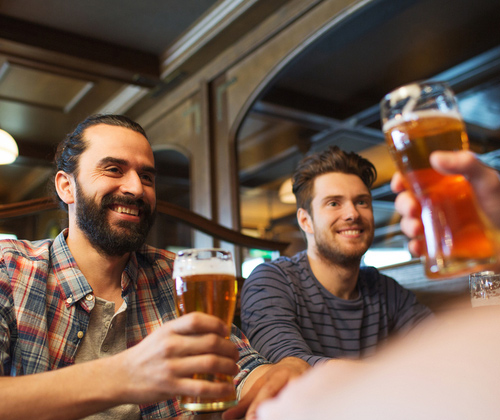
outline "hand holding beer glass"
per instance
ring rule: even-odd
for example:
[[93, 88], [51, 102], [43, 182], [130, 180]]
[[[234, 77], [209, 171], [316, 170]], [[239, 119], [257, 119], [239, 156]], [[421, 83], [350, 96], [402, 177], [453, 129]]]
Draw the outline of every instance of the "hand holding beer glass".
[[[178, 252], [174, 265], [173, 275], [175, 282], [177, 301], [177, 306], [180, 316], [195, 311], [203, 312], [215, 316], [221, 319], [230, 327], [234, 316], [236, 301], [237, 285], [235, 275], [235, 268], [231, 253], [221, 249], [189, 249]], [[224, 398], [214, 401], [208, 398], [180, 396], [180, 407], [193, 411], [216, 411], [223, 410], [237, 404], [236, 392]], [[208, 374], [200, 372], [193, 378], [219, 382], [228, 382], [233, 383], [233, 378], [227, 375], [219, 374]]]
[[462, 175], [443, 175], [435, 171], [429, 163], [429, 157], [432, 152], [438, 150], [450, 151], [468, 149], [468, 137], [454, 95], [445, 82], [423, 82], [403, 86], [386, 95], [381, 102], [381, 114], [384, 134], [392, 156], [404, 178], [408, 187], [415, 195], [421, 206], [421, 214], [427, 251], [426, 260], [426, 275], [431, 278], [445, 277], [468, 273], [474, 268], [480, 270], [488, 267], [496, 262], [498, 253], [493, 230], [479, 208], [473, 191], [468, 181]]

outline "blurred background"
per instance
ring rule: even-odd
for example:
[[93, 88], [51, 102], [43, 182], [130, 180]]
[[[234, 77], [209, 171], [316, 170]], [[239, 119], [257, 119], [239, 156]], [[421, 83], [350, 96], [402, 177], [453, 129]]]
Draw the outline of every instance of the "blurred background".
[[[0, 166], [0, 203], [5, 205], [46, 196], [51, 177], [51, 162], [57, 143], [90, 113], [125, 113], [142, 124], [150, 136], [159, 170], [157, 197], [245, 235], [290, 243], [284, 253], [291, 255], [305, 246], [297, 225], [289, 178], [299, 160], [307, 154], [334, 144], [367, 157], [376, 165], [379, 176], [373, 191], [377, 231], [374, 245], [365, 258], [366, 264], [384, 267], [409, 284], [428, 284], [422, 275], [420, 261], [412, 261], [399, 228], [388, 183], [394, 171], [381, 132], [378, 103], [387, 92], [407, 82], [424, 79], [447, 80], [455, 91], [467, 126], [472, 150], [495, 166], [500, 142], [500, 2], [496, 0], [294, 0], [142, 0], [71, 1], [59, 0], [4, 0], [0, 2], [0, 128], [13, 135], [20, 153], [13, 163]], [[2, 233], [32, 239], [55, 235], [64, 224], [63, 215], [40, 214], [32, 218], [11, 218], [0, 221]], [[151, 242], [171, 249], [213, 243], [213, 239], [161, 217]], [[257, 262], [277, 256], [275, 250], [244, 249], [240, 254], [245, 273]]]

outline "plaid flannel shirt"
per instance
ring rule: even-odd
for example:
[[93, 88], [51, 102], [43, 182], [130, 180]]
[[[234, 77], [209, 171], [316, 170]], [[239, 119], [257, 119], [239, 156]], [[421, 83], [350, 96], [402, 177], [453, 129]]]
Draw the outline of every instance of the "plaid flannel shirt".
[[[18, 376], [38, 373], [64, 367], [73, 364], [76, 352], [89, 324], [90, 313], [96, 300], [85, 298], [94, 292], [79, 269], [66, 243], [67, 229], [55, 239], [31, 242], [6, 240], [0, 241], [0, 375]], [[176, 317], [172, 275], [174, 254], [145, 245], [132, 255], [122, 275], [122, 295], [127, 305], [127, 321], [126, 332], [128, 348], [136, 344], [164, 323]], [[231, 339], [238, 347], [240, 354], [239, 364], [241, 371], [235, 379], [235, 385], [240, 385], [250, 371], [267, 361], [252, 348], [240, 330], [233, 326]], [[148, 419], [177, 416], [183, 412], [177, 401], [173, 399], [155, 404], [140, 406], [142, 418]]]

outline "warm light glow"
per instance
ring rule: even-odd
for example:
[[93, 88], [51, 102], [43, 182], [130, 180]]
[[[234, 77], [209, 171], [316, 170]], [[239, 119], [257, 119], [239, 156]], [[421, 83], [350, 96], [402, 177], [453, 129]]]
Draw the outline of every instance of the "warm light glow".
[[15, 161], [19, 154], [18, 148], [16, 143], [12, 136], [5, 131], [0, 128], [0, 165], [9, 164]]
[[292, 204], [296, 203], [296, 200], [294, 195], [292, 191], [292, 181], [290, 177], [289, 179], [285, 180], [280, 187], [279, 192], [279, 198], [282, 203]]

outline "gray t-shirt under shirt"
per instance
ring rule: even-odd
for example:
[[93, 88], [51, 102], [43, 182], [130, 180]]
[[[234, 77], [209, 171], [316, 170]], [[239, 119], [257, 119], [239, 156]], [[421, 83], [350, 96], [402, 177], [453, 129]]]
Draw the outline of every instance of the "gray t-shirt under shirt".
[[[115, 303], [96, 297], [95, 305], [91, 312], [89, 324], [87, 332], [78, 349], [75, 359], [75, 364], [111, 356], [127, 349], [126, 338], [126, 310], [127, 306], [125, 301], [115, 314]], [[141, 419], [141, 413], [138, 405], [130, 404], [125, 404], [108, 409], [104, 411], [84, 418], [83, 420], [137, 420]]]
[[391, 334], [403, 334], [432, 313], [428, 308], [418, 303], [414, 294], [401, 286], [393, 279], [382, 274], [373, 267], [361, 267], [358, 279], [359, 298], [352, 300], [344, 300], [333, 295], [313, 276], [305, 250], [290, 258], [282, 257], [272, 262], [262, 264], [255, 269], [243, 285], [241, 307], [242, 328], [254, 348], [271, 361], [276, 363], [284, 357], [293, 356], [301, 358], [312, 365], [333, 358], [343, 358], [358, 359], [372, 355]]

